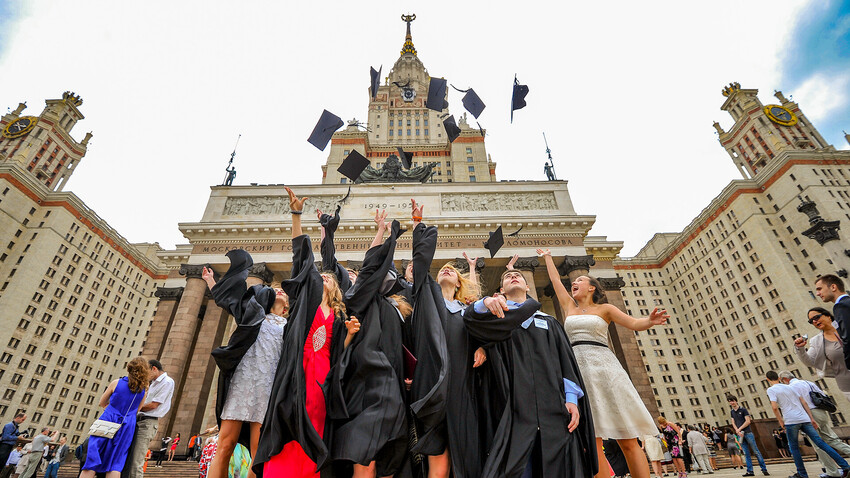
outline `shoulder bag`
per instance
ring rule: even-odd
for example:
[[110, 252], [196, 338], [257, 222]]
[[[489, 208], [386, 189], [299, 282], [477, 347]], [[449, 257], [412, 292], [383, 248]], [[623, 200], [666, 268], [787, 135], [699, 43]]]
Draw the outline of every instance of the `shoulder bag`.
[[124, 422], [124, 418], [132, 408], [135, 401], [135, 397], [123, 416], [120, 423], [111, 422], [106, 420], [98, 419], [94, 421], [90, 428], [89, 433], [90, 436], [103, 437], [103, 438], [112, 439], [120, 429]]
[[834, 413], [837, 409], [837, 405], [834, 399], [830, 396], [820, 391], [816, 391], [810, 383], [810, 390], [809, 395], [812, 401], [816, 408], [824, 410], [830, 413]]

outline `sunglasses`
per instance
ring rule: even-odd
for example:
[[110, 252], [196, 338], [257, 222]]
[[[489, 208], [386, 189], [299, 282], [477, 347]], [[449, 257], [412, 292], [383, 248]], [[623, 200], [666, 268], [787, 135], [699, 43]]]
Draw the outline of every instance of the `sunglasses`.
[[826, 314], [820, 313], [808, 319], [808, 322], [811, 324], [818, 320]]

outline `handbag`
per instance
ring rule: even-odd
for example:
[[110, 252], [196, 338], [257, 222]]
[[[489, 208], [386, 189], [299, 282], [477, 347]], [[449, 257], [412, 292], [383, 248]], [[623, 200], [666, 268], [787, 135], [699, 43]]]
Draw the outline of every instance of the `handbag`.
[[135, 398], [134, 398], [124, 415], [122, 415], [122, 421], [119, 423], [112, 422], [107, 420], [96, 419], [91, 426], [89, 432], [90, 436], [102, 437], [108, 439], [113, 439], [124, 423], [123, 417], [127, 415], [132, 408]]
[[815, 390], [814, 387], [810, 385], [810, 390], [809, 395], [812, 401], [816, 408], [824, 410], [830, 413], [834, 413], [837, 409], [837, 405], [835, 401], [832, 397], [821, 392]]

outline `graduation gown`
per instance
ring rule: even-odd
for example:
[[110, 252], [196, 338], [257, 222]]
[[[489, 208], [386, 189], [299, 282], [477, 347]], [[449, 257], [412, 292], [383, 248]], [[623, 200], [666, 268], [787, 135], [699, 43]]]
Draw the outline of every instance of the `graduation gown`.
[[410, 409], [415, 418], [418, 434], [418, 441], [411, 451], [428, 455], [440, 455], [445, 451], [447, 444], [445, 423], [446, 413], [446, 402], [449, 384], [448, 379], [449, 368], [445, 329], [448, 314], [440, 287], [430, 275], [430, 267], [436, 247], [437, 235], [437, 228], [433, 226], [427, 227], [420, 222], [413, 231], [413, 312], [410, 321], [412, 347], [411, 352], [418, 360], [412, 382], [410, 393]]
[[[220, 418], [229, 389], [231, 378], [242, 358], [258, 337], [262, 323], [274, 304], [276, 294], [272, 288], [261, 285], [247, 287], [246, 282], [249, 270], [253, 263], [250, 253], [240, 249], [228, 251], [226, 255], [231, 263], [229, 269], [211, 290], [212, 297], [217, 305], [226, 310], [234, 317], [237, 326], [230, 338], [227, 345], [214, 349], [211, 353], [219, 369], [215, 411], [217, 423], [221, 425]], [[244, 426], [240, 434], [239, 443], [247, 447], [250, 446], [250, 427]]]
[[340, 221], [340, 207], [338, 206], [333, 217], [327, 214], [321, 214], [320, 223], [325, 230], [325, 237], [321, 240], [320, 250], [322, 262], [322, 271], [335, 274], [340, 288], [343, 294], [351, 287], [351, 282], [346, 268], [339, 264], [335, 256], [335, 251], [334, 236]]
[[405, 459], [407, 444], [407, 429], [403, 389], [402, 321], [397, 310], [381, 292], [381, 287], [391, 267], [397, 238], [400, 233], [399, 223], [393, 220], [390, 237], [382, 244], [368, 250], [357, 280], [345, 295], [344, 299], [349, 316], [356, 316], [361, 323], [361, 328], [330, 373], [325, 384], [326, 397], [328, 401], [328, 417], [333, 430], [330, 457], [336, 464], [353, 463], [367, 465], [374, 459], [379, 477], [396, 473]]
[[[322, 278], [315, 266], [309, 235], [302, 235], [293, 239], [293, 257], [291, 278], [283, 282], [282, 286], [290, 301], [290, 314], [284, 334], [281, 356], [276, 372], [268, 408], [262, 429], [256, 456], [251, 467], [258, 477], [262, 477], [264, 464], [281, 451], [286, 443], [296, 439], [307, 456], [319, 466], [327, 460], [328, 454], [327, 446], [312, 424], [306, 408], [306, 381], [303, 365], [303, 350], [317, 310], [321, 304], [323, 289]], [[332, 328], [331, 364], [338, 360], [347, 333], [342, 317], [336, 317]], [[331, 440], [326, 422], [325, 440]]]
[[584, 384], [565, 332], [555, 318], [538, 312], [540, 304], [529, 298], [517, 308], [505, 312], [505, 318], [499, 319], [488, 313], [480, 314], [471, 307], [467, 309], [464, 317], [470, 332], [482, 340], [497, 341], [508, 338], [494, 347], [498, 350], [499, 361], [490, 363], [493, 373], [493, 382], [505, 400], [503, 405], [494, 400], [490, 405], [493, 416], [500, 416], [483, 472], [482, 477], [519, 477], [525, 469], [539, 434], [540, 455], [537, 463], [541, 468], [541, 476], [574, 477], [591, 477], [598, 469], [591, 411], [586, 397], [579, 398], [577, 405], [580, 415], [579, 427], [573, 432], [568, 432], [570, 417], [565, 405], [564, 379], [570, 380], [584, 391]]

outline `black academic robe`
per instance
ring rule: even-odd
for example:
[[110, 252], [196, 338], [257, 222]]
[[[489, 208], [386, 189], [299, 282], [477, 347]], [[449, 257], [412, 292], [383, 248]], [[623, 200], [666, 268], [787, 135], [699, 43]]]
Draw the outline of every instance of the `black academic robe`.
[[[565, 477], [585, 478], [595, 474], [598, 469], [591, 411], [586, 397], [579, 399], [577, 404], [580, 415], [579, 427], [571, 433], [567, 430], [570, 417], [565, 405], [564, 377], [586, 390], [563, 327], [553, 317], [537, 312], [541, 305], [530, 297], [518, 308], [507, 311], [502, 320], [489, 313], [479, 314], [471, 306], [467, 309], [464, 318], [470, 333], [485, 341], [503, 341], [496, 345], [499, 357], [498, 363], [491, 362], [493, 384], [502, 390], [503, 406], [494, 399], [490, 413], [500, 417], [482, 475], [484, 477], [519, 477], [526, 468], [537, 440], [540, 447], [536, 462], [541, 477]], [[515, 326], [532, 317], [531, 324], [526, 328]]]
[[[303, 365], [303, 350], [316, 313], [321, 304], [323, 292], [322, 278], [315, 266], [309, 235], [302, 235], [293, 239], [293, 257], [291, 278], [283, 282], [282, 287], [289, 297], [290, 305], [289, 317], [285, 329], [281, 354], [274, 379], [271, 395], [260, 437], [257, 453], [252, 465], [253, 470], [258, 477], [262, 476], [264, 464], [281, 451], [284, 445], [294, 440], [299, 443], [308, 457], [319, 465], [327, 460], [328, 450], [324, 441], [312, 424], [306, 409], [306, 381]], [[347, 333], [344, 324], [344, 318], [336, 316], [332, 331], [331, 364], [338, 360]], [[331, 439], [326, 425], [325, 440]]]
[[445, 451], [447, 444], [445, 424], [449, 366], [445, 329], [446, 320], [448, 315], [440, 287], [429, 274], [431, 264], [436, 247], [437, 235], [437, 227], [427, 227], [420, 222], [413, 231], [413, 313], [410, 320], [412, 347], [411, 351], [418, 361], [413, 378], [410, 393], [410, 409], [415, 418], [418, 434], [418, 443], [413, 448], [413, 452], [428, 455], [440, 455]]
[[343, 294], [351, 287], [351, 282], [346, 268], [339, 264], [335, 256], [335, 251], [334, 236], [340, 222], [339, 209], [338, 206], [333, 217], [323, 213], [320, 219], [320, 224], [324, 227], [325, 235], [321, 242], [320, 250], [322, 261], [322, 268], [323, 272], [329, 272], [335, 274], [341, 290]]
[[[220, 416], [225, 403], [233, 373], [247, 351], [255, 343], [266, 315], [271, 309], [275, 300], [275, 292], [272, 288], [260, 285], [248, 287], [245, 282], [253, 262], [249, 253], [243, 250], [231, 250], [226, 255], [231, 262], [229, 269], [211, 290], [212, 297], [218, 306], [228, 311], [235, 319], [237, 326], [226, 345], [215, 349], [211, 354], [219, 369], [215, 411], [217, 423], [221, 425]], [[249, 427], [243, 426], [238, 442], [249, 448], [250, 442]]]
[[395, 474], [405, 459], [407, 444], [407, 429], [404, 399], [403, 370], [402, 321], [397, 310], [381, 292], [381, 287], [392, 266], [393, 255], [400, 230], [399, 222], [393, 221], [390, 237], [381, 245], [373, 247], [367, 252], [357, 280], [344, 296], [348, 314], [361, 320], [361, 328], [329, 374], [325, 384], [328, 413], [333, 432], [330, 454], [335, 469], [339, 470], [339, 465], [354, 463], [366, 465], [375, 460], [378, 476]]

